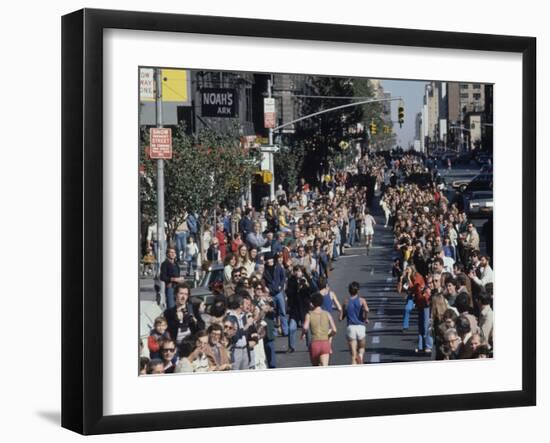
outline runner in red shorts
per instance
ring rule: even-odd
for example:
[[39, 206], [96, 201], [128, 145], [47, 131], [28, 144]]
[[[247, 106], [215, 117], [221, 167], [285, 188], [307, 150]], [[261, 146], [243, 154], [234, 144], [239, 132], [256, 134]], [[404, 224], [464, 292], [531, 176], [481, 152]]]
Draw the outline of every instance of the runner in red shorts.
[[306, 316], [303, 327], [301, 339], [303, 340], [308, 330], [310, 330], [312, 339], [310, 347], [310, 358], [313, 366], [328, 366], [331, 350], [330, 337], [336, 335], [337, 329], [332, 316], [322, 309], [323, 296], [318, 292], [311, 296], [311, 301], [313, 308]]

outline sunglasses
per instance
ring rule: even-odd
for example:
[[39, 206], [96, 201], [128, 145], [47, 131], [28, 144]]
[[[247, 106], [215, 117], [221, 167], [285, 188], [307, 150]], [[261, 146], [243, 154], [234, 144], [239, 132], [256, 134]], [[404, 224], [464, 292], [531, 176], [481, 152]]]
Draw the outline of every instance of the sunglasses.
[[163, 352], [175, 352], [175, 348], [164, 348], [160, 351]]
[[229, 325], [224, 325], [224, 329], [234, 329], [234, 327]]

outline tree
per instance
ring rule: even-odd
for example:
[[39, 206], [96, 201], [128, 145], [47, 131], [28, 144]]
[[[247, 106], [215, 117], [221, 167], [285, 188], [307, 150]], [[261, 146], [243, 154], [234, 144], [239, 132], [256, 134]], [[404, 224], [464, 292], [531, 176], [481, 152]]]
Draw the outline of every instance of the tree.
[[305, 143], [302, 141], [294, 141], [290, 147], [285, 147], [276, 153], [274, 155], [275, 170], [278, 183], [280, 183], [291, 193], [295, 192], [300, 174], [301, 173], [306, 151], [305, 150]]
[[[358, 106], [329, 112], [300, 122], [297, 126], [295, 140], [304, 146], [305, 152], [302, 172], [306, 179], [314, 181], [321, 174], [329, 172], [329, 165], [333, 162], [334, 158], [341, 155], [340, 141], [351, 141], [352, 137], [347, 130], [360, 122], [362, 115], [362, 108]], [[306, 82], [309, 94], [327, 98], [305, 98], [301, 105], [300, 114], [305, 115], [353, 102], [348, 97], [354, 97], [354, 83], [357, 79], [347, 78], [310, 76]], [[345, 97], [340, 99], [333, 97]]]
[[[238, 204], [239, 199], [257, 167], [259, 153], [245, 150], [241, 145], [237, 126], [228, 131], [221, 132], [205, 128], [194, 137], [185, 133], [183, 126], [177, 126], [173, 139], [173, 159], [164, 161], [165, 199], [165, 218], [168, 228], [168, 238], [172, 239], [177, 228], [184, 220], [185, 211], [206, 215], [200, 219], [202, 229], [208, 218], [213, 217], [215, 209], [223, 205], [232, 208]], [[141, 156], [144, 172], [142, 180], [142, 211], [154, 219], [156, 216], [156, 160], [149, 159], [146, 150], [148, 136], [142, 145]]]

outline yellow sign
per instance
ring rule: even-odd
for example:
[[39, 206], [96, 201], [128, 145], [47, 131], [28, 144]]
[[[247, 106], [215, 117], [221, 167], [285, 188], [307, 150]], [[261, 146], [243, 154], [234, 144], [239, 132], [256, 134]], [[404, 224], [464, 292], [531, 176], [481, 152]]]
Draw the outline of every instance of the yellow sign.
[[[161, 69], [162, 91], [162, 102], [175, 102], [179, 103], [186, 102], [190, 102], [189, 91], [189, 71], [178, 69]], [[142, 102], [150, 102], [154, 101], [154, 94], [150, 94], [144, 93], [145, 89], [143, 85], [140, 91], [141, 99]], [[152, 69], [148, 70], [142, 69], [141, 78], [145, 75], [147, 71], [153, 71]], [[145, 79], [142, 79], [140, 84], [144, 84]]]

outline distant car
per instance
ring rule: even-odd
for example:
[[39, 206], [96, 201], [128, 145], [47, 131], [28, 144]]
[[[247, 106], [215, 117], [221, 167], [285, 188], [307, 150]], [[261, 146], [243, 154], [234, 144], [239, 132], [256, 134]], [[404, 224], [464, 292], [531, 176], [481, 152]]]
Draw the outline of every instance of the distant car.
[[216, 287], [222, 287], [224, 279], [224, 268], [223, 264], [212, 264], [205, 270], [204, 274], [199, 282], [197, 287], [191, 289], [191, 298], [198, 298], [204, 301], [206, 305], [212, 304], [214, 299], [214, 290]]
[[465, 207], [467, 215], [471, 218], [480, 217], [486, 217], [490, 216], [493, 212], [493, 191], [475, 191], [465, 196]]
[[440, 159], [444, 166], [448, 164], [447, 163], [449, 159], [451, 160], [451, 164], [456, 164], [459, 157], [459, 154], [454, 151], [446, 151], [441, 157]]
[[487, 153], [481, 153], [477, 155], [476, 154], [475, 160], [480, 167], [484, 165], [491, 164], [492, 162], [492, 155], [491, 155]]
[[479, 174], [475, 177], [466, 185], [460, 186], [460, 190], [465, 194], [469, 194], [476, 191], [492, 191], [493, 187], [493, 176], [492, 172], [485, 172]]

